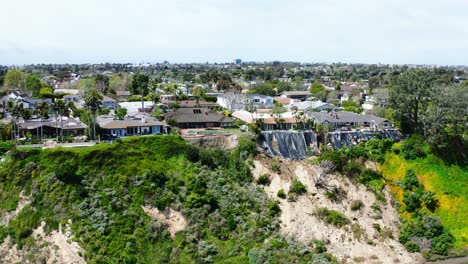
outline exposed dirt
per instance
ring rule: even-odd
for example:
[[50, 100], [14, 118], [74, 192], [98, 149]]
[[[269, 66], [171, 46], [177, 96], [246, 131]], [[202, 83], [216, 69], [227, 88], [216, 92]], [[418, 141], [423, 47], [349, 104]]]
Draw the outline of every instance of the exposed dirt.
[[31, 196], [26, 196], [24, 195], [24, 191], [21, 191], [19, 195], [19, 199], [17, 208], [13, 211], [4, 213], [2, 217], [0, 219], [0, 226], [7, 226], [10, 220], [14, 219], [23, 208], [28, 205], [31, 204]]
[[166, 225], [171, 237], [174, 238], [176, 233], [177, 232], [186, 228], [187, 226], [187, 222], [185, 218], [181, 213], [170, 208], [160, 211], [156, 208], [148, 206], [142, 206], [142, 208], [147, 215], [156, 220], [161, 222]]
[[84, 264], [86, 263], [84, 259], [81, 255], [82, 249], [77, 242], [72, 242], [72, 235], [70, 229], [71, 221], [69, 221], [64, 228], [60, 225], [58, 231], [52, 231], [49, 235], [44, 232], [45, 222], [41, 222], [41, 225], [33, 231], [32, 236], [36, 240], [36, 245], [30, 248], [26, 248], [18, 249], [17, 245], [11, 245], [11, 241], [10, 236], [6, 238], [3, 244], [0, 245], [0, 263], [45, 263], [68, 264]]
[[[266, 193], [271, 197], [280, 201], [281, 212], [281, 229], [284, 235], [293, 237], [308, 244], [312, 239], [326, 240], [328, 251], [346, 263], [425, 263], [420, 253], [414, 254], [407, 252], [403, 246], [397, 241], [399, 224], [397, 211], [391, 206], [391, 196], [386, 192], [386, 202], [377, 202], [374, 193], [368, 191], [364, 185], [355, 185], [346, 178], [338, 175], [333, 175], [327, 185], [339, 187], [346, 192], [345, 197], [339, 202], [332, 201], [325, 196], [326, 190], [315, 187], [314, 180], [317, 176], [316, 167], [304, 161], [292, 161], [281, 159], [275, 159], [276, 164], [280, 164], [280, 173], [272, 172], [272, 158], [254, 160], [253, 176], [258, 177], [263, 174], [269, 174], [271, 182], [269, 186], [264, 187]], [[341, 228], [326, 224], [313, 215], [314, 211], [321, 206], [341, 212], [352, 222]], [[296, 201], [290, 202], [285, 199], [278, 199], [277, 192], [283, 188], [287, 194], [294, 177], [307, 186], [307, 194], [300, 196]], [[365, 204], [361, 210], [353, 211], [349, 208], [353, 200], [360, 200]], [[375, 203], [379, 205], [381, 212], [375, 210], [370, 207]], [[376, 229], [380, 228], [380, 232]]]

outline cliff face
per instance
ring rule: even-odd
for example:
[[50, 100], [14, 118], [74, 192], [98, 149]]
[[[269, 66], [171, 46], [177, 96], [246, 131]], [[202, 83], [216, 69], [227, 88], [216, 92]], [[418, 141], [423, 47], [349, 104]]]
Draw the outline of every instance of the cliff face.
[[[360, 262], [365, 263], [424, 263], [423, 259], [420, 253], [409, 253], [398, 241], [398, 229], [400, 224], [397, 211], [392, 207], [390, 194], [384, 189], [385, 201], [378, 201], [374, 194], [361, 184], [355, 184], [345, 177], [335, 174], [330, 177], [326, 188], [316, 187], [315, 181], [317, 177], [317, 166], [305, 161], [293, 161], [281, 159], [259, 158], [254, 161], [253, 175], [257, 178], [268, 175], [271, 182], [263, 187], [268, 196], [279, 201], [279, 205], [281, 209], [280, 221], [281, 231], [284, 235], [292, 237], [307, 244], [317, 240], [325, 241], [328, 251], [339, 259], [348, 263]], [[350, 222], [340, 227], [326, 223], [316, 215], [317, 209], [325, 208], [339, 212], [348, 219]], [[306, 185], [307, 192], [292, 199], [282, 199], [278, 197], [278, 192], [283, 189], [285, 194], [291, 190], [294, 179]], [[340, 197], [336, 199], [330, 195], [330, 190], [340, 190]], [[359, 209], [352, 205], [357, 203], [361, 200], [362, 204]]]

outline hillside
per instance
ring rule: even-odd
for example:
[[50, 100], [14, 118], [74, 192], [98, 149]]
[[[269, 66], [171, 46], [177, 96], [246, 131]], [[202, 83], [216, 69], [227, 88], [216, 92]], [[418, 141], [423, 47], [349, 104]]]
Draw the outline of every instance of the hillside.
[[[404, 190], [400, 183], [404, 181], [406, 172], [412, 169], [425, 190], [433, 192], [437, 201], [437, 206], [433, 212], [426, 210], [426, 213], [433, 214], [439, 217], [444, 227], [448, 229], [455, 238], [454, 247], [457, 250], [468, 249], [468, 220], [467, 216], [468, 210], [468, 171], [466, 167], [452, 164], [446, 164], [439, 158], [433, 155], [426, 146], [424, 156], [413, 159], [405, 159], [403, 153], [393, 151], [386, 153], [385, 162], [379, 167], [386, 179], [391, 191], [400, 204], [404, 205]], [[406, 219], [411, 219], [413, 216], [407, 212], [403, 205], [399, 210]], [[402, 144], [397, 144], [394, 149], [400, 149]]]
[[0, 172], [0, 217], [0, 262], [17, 263], [146, 263], [256, 263], [273, 262], [278, 263], [333, 262], [333, 257], [322, 250], [317, 250], [311, 245], [284, 236], [280, 231], [280, 209], [275, 201], [267, 196], [264, 191], [252, 182], [252, 177], [245, 162], [256, 145], [252, 142], [243, 141], [238, 149], [230, 153], [220, 150], [199, 149], [187, 144], [179, 136], [159, 136], [153, 137], [130, 138], [111, 145], [102, 144], [84, 149], [13, 150], [4, 159]]

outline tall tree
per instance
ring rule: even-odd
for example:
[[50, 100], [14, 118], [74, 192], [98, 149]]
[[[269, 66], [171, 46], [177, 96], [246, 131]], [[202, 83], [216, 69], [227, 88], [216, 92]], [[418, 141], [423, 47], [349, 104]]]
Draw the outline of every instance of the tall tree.
[[[43, 119], [45, 119], [49, 118], [49, 112], [50, 108], [48, 103], [44, 101], [43, 102], [37, 105], [36, 106], [36, 111], [40, 119], [40, 120], [42, 124]], [[41, 141], [43, 138], [43, 127], [41, 124]]]
[[[58, 116], [60, 119], [60, 135], [62, 142], [63, 140], [63, 114], [65, 110], [64, 110], [66, 107], [66, 105], [63, 100], [60, 99], [56, 100], [52, 108], [53, 108], [54, 111], [56, 116], [56, 121]], [[59, 136], [57, 132], [57, 140]]]
[[25, 82], [27, 75], [21, 71], [17, 69], [13, 69], [15, 70], [8, 71], [5, 76], [4, 81], [4, 86], [8, 89], [15, 90], [19, 89], [20, 90], [24, 88]]
[[199, 107], [199, 102], [200, 98], [206, 97], [205, 96], [206, 93], [204, 88], [199, 86], [198, 86], [192, 89], [192, 94], [194, 98], [195, 96], [196, 102], [196, 106]]
[[29, 75], [25, 80], [24, 87], [27, 91], [31, 92], [33, 97], [38, 97], [40, 93], [40, 91], [43, 86], [43, 85], [40, 79], [37, 75]]
[[93, 134], [92, 138], [94, 139], [96, 136], [96, 115], [101, 105], [103, 97], [94, 87], [87, 87], [87, 89], [85, 89], [84, 94], [85, 106], [87, 107], [88, 111], [92, 113], [93, 119]]
[[144, 97], [148, 94], [149, 78], [147, 75], [141, 74], [135, 74], [129, 87], [130, 92], [133, 94], [137, 94], [141, 95], [142, 110], [144, 111]]
[[432, 90], [437, 79], [435, 75], [432, 71], [424, 69], [417, 69], [408, 71], [396, 77], [390, 89], [390, 106], [396, 110], [396, 116], [400, 121], [402, 130], [406, 132], [421, 132], [421, 125], [420, 114], [426, 110], [429, 101], [432, 94]]
[[110, 82], [109, 77], [101, 74], [97, 74], [95, 78], [95, 83], [97, 91], [103, 94], [107, 94], [109, 89], [109, 84]]

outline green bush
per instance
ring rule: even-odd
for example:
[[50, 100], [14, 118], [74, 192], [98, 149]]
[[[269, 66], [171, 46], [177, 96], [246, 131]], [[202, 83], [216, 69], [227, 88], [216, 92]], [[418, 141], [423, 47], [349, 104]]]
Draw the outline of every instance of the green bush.
[[362, 201], [360, 200], [356, 200], [352, 201], [352, 202], [350, 206], [350, 208], [352, 211], [356, 211], [359, 210], [364, 207], [364, 205]]
[[420, 184], [418, 179], [416, 175], [412, 169], [410, 169], [406, 171], [402, 185], [403, 190], [414, 190], [420, 187]]
[[381, 173], [371, 169], [366, 169], [368, 168], [364, 169], [358, 179], [359, 182], [364, 184], [368, 183], [373, 180], [375, 180], [382, 179], [382, 175]]
[[14, 143], [11, 141], [3, 141], [1, 142], [0, 143], [0, 155], [2, 155], [6, 153], [8, 151], [14, 147]]
[[420, 250], [420, 248], [418, 244], [412, 241], [409, 241], [405, 243], [405, 246], [408, 251], [409, 252], [413, 253], [415, 252], [419, 252]]
[[281, 172], [280, 167], [278, 163], [279, 162], [273, 161], [271, 165], [271, 170], [277, 173], [280, 173]]
[[446, 255], [448, 254], [448, 250], [453, 244], [454, 240], [453, 236], [450, 233], [446, 232], [441, 235], [440, 236], [433, 239], [431, 245], [431, 249], [433, 253], [441, 255]]
[[405, 193], [404, 194], [403, 201], [406, 206], [406, 210], [409, 212], [414, 212], [422, 207], [421, 206], [420, 195], [417, 193], [411, 192], [407, 192]]
[[307, 191], [307, 187], [301, 182], [297, 180], [293, 180], [291, 187], [290, 192], [300, 195], [305, 194]]
[[434, 212], [438, 205], [438, 201], [436, 197], [434, 192], [426, 191], [422, 193], [421, 200], [423, 202], [427, 209], [428, 209], [432, 212]]
[[362, 173], [363, 167], [362, 165], [358, 163], [353, 161], [349, 161], [343, 168], [343, 172], [349, 177], [352, 178], [356, 178]]
[[343, 215], [343, 214], [339, 212], [334, 210], [330, 210], [324, 207], [320, 208], [318, 208], [313, 214], [319, 218], [321, 220], [328, 224], [331, 224], [338, 227], [341, 227], [345, 225], [350, 223], [350, 220]]
[[423, 149], [424, 144], [424, 140], [421, 136], [417, 135], [413, 135], [408, 138], [404, 140], [401, 149], [401, 151], [405, 159], [411, 160], [422, 157], [425, 157], [426, 155]]
[[260, 175], [257, 181], [258, 184], [263, 185], [269, 185], [270, 183], [271, 182], [268, 174], [263, 174], [261, 175]]
[[336, 168], [337, 171], [341, 171], [345, 162], [345, 157], [339, 151], [327, 150], [319, 157], [318, 161], [327, 160], [331, 161], [335, 164]]
[[280, 189], [277, 193], [277, 195], [279, 198], [284, 199], [286, 198], [286, 194], [284, 190], [285, 189]]

